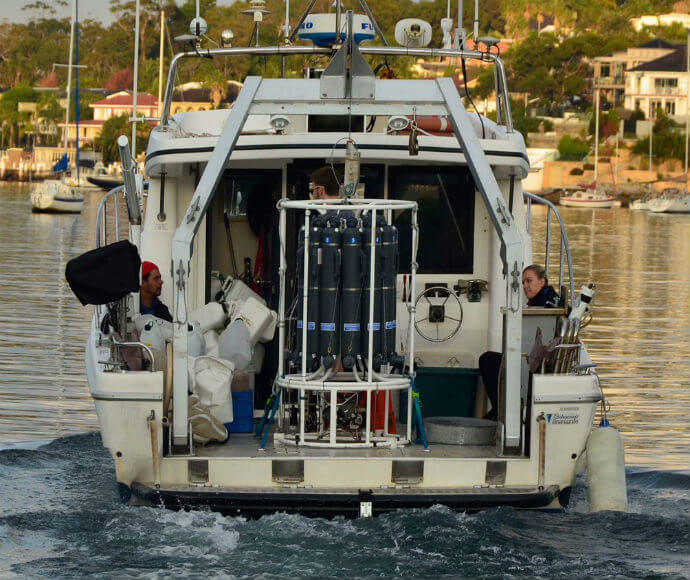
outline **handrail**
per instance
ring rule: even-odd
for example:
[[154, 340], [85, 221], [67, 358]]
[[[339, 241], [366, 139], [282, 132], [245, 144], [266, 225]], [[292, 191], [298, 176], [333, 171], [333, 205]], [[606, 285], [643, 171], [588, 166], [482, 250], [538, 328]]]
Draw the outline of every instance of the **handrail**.
[[[111, 196], [121, 192], [125, 189], [122, 184], [121, 186], [117, 186], [105, 194], [101, 200], [98, 207], [96, 220], [95, 233], [95, 247], [97, 248], [101, 247], [101, 243], [107, 243], [107, 230], [106, 226], [107, 216], [105, 210], [107, 205], [107, 201]], [[116, 238], [119, 242], [119, 211], [116, 199], [115, 208], [115, 224]]]
[[[328, 55], [333, 54], [333, 49], [311, 46], [265, 46], [263, 47], [234, 47], [218, 48], [190, 51], [176, 54], [172, 59], [169, 68], [164, 97], [164, 103], [159, 126], [168, 128], [170, 117], [170, 111], [179, 61], [185, 58], [212, 58], [216, 56], [245, 56], [249, 55], [264, 56], [314, 55]], [[499, 55], [495, 53], [458, 49], [415, 48], [384, 46], [363, 46], [358, 48], [362, 54], [386, 56], [407, 56], [433, 58], [466, 58], [480, 60], [485, 62], [492, 61], [496, 67], [499, 86], [496, 87], [497, 101], [503, 103], [503, 114], [504, 124], [509, 133], [513, 133], [513, 124], [509, 96], [507, 90], [507, 78], [504, 64]]]
[[545, 256], [545, 269], [548, 275], [549, 264], [550, 244], [550, 220], [552, 210], [559, 224], [561, 236], [559, 266], [559, 290], [563, 282], [563, 263], [564, 257], [567, 259], [571, 301], [575, 298], [575, 293], [572, 260], [568, 239], [563, 220], [556, 206], [549, 201], [541, 197], [523, 190], [523, 195], [527, 202], [528, 207], [527, 214], [527, 231], [530, 232], [531, 218], [531, 204], [534, 203], [545, 205], [548, 209], [547, 216], [547, 230]]
[[124, 347], [137, 347], [141, 348], [146, 351], [149, 358], [151, 364], [150, 371], [155, 373], [155, 361], [152, 350], [149, 346], [141, 342], [137, 341], [118, 341], [115, 337], [111, 335], [111, 339], [113, 343], [119, 348]]

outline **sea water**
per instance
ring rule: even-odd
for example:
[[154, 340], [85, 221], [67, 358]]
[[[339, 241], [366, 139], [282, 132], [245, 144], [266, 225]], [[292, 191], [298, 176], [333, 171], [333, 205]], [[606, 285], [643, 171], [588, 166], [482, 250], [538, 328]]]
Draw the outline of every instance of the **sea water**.
[[[88, 193], [82, 215], [31, 215], [27, 186], [1, 184], [0, 189], [0, 487], [0, 578], [400, 578], [529, 577], [552, 578], [615, 577], [690, 578], [690, 281], [690, 216], [669, 216], [616, 210], [563, 210], [573, 251], [577, 287], [594, 280], [598, 286], [593, 321], [583, 332], [611, 406], [609, 416], [625, 438], [630, 512], [588, 514], [584, 479], [578, 477], [567, 513], [549, 514], [501, 508], [474, 514], [455, 513], [443, 507], [395, 512], [370, 520], [319, 519], [278, 513], [255, 520], [225, 517], [209, 512], [174, 512], [157, 508], [129, 507], [119, 503], [112, 461], [101, 444], [95, 412], [86, 384], [83, 351], [91, 314], [71, 294], [64, 280], [65, 261], [93, 247], [96, 209], [102, 193]], [[534, 231], [544, 233], [545, 211], [535, 210]], [[535, 246], [535, 261], [544, 262], [544, 252]], [[555, 244], [550, 259], [559, 260]]]

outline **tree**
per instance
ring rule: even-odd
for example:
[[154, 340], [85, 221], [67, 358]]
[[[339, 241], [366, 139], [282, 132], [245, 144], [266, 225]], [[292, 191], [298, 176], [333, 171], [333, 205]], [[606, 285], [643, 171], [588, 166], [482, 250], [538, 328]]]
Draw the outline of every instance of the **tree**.
[[30, 87], [26, 85], [19, 85], [9, 90], [3, 94], [0, 100], [0, 118], [9, 123], [10, 127], [10, 133], [9, 142], [10, 146], [18, 146], [21, 134], [22, 126], [30, 122], [31, 113], [20, 113], [18, 109], [19, 102], [36, 102], [38, 99], [37, 93]]
[[[119, 151], [117, 144], [117, 140], [120, 135], [131, 135], [131, 126], [127, 115], [121, 115], [117, 117], [113, 117], [105, 122], [101, 130], [100, 134], [96, 139], [94, 144], [97, 151], [102, 151], [103, 163], [111, 163], [120, 160]], [[137, 151], [145, 150], [151, 130], [151, 126], [146, 123], [137, 123]]]

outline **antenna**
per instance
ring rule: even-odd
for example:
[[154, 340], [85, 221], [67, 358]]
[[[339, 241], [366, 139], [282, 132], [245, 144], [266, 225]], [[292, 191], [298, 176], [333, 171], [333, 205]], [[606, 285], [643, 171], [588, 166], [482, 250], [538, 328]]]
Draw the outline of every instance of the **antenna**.
[[479, 34], [479, 1], [475, 0], [475, 4], [474, 27], [474, 37], [475, 43], [477, 39]]
[[465, 33], [463, 26], [463, 0], [458, 0], [458, 10], [457, 27], [454, 32], [454, 49], [464, 49]]

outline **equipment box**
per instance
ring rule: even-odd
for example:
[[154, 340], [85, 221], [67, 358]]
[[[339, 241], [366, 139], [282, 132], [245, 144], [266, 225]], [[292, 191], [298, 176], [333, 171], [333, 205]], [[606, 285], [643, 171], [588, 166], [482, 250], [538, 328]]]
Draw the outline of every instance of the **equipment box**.
[[[478, 386], [479, 370], [467, 368], [435, 367], [420, 367], [417, 371], [415, 383], [420, 395], [422, 417], [473, 417], [475, 410], [475, 400]], [[399, 422], [407, 423], [407, 391], [402, 391], [400, 397]]]
[[253, 391], [232, 392], [233, 406], [233, 416], [234, 420], [230, 423], [225, 423], [229, 433], [249, 433], [253, 431]]

